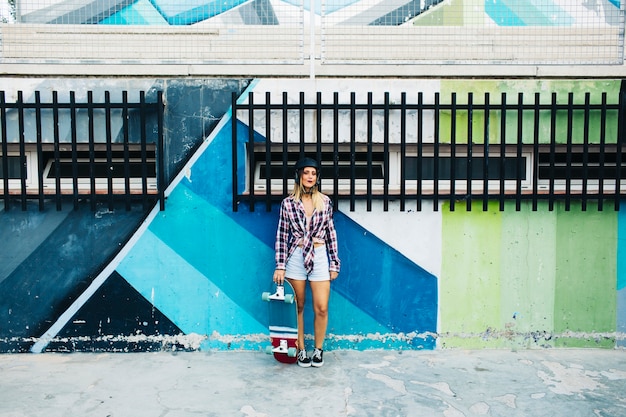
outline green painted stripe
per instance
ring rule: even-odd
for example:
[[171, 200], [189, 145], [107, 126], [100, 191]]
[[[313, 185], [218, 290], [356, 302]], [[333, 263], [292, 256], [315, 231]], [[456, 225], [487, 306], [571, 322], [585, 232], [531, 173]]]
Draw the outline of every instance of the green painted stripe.
[[495, 202], [489, 205], [489, 211], [484, 212], [478, 207], [468, 213], [463, 206], [451, 213], [448, 204], [442, 206], [442, 252], [443, 262], [440, 283], [441, 331], [466, 334], [483, 332], [489, 328], [497, 328], [499, 324], [500, 300], [500, 259], [499, 255], [501, 246], [499, 237], [501, 233], [502, 217]]
[[460, 348], [558, 346], [587, 347], [612, 347], [616, 341], [599, 334], [610, 334], [616, 330], [617, 240], [617, 213], [611, 210], [598, 211], [592, 203], [584, 213], [576, 204], [567, 212], [561, 202], [552, 213], [545, 203], [540, 203], [537, 212], [532, 211], [530, 202], [522, 204], [521, 211], [516, 211], [511, 201], [503, 212], [499, 212], [496, 203], [490, 204], [488, 212], [482, 212], [481, 206], [468, 213], [463, 206], [451, 213], [445, 204], [442, 210], [442, 273], [440, 281], [440, 346]]
[[556, 214], [547, 210], [547, 204], [540, 204], [537, 211], [533, 213], [531, 204], [522, 204], [520, 212], [515, 211], [515, 203], [511, 202], [507, 204], [503, 213], [501, 246], [501, 288], [502, 310], [500, 311], [501, 329], [526, 337], [526, 346], [530, 347], [543, 333], [552, 333], [554, 317], [555, 257]]
[[[555, 303], [555, 333], [561, 333], [569, 331], [578, 332], [612, 332], [616, 330], [617, 240], [617, 212], [610, 210], [598, 211], [592, 204], [585, 213], [575, 209], [567, 212], [562, 203], [557, 205], [557, 236]], [[588, 340], [576, 340], [560, 339], [559, 346], [598, 346], [598, 341], [592, 338]]]

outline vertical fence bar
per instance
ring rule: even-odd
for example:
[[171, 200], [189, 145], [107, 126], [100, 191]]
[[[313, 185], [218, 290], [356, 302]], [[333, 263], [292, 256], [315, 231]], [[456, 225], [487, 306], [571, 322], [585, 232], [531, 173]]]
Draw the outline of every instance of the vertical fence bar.
[[456, 193], [456, 182], [457, 178], [456, 167], [457, 157], [456, 159], [457, 136], [457, 127], [456, 123], [457, 117], [457, 96], [456, 92], [451, 92], [451, 109], [450, 132], [450, 165], [449, 208], [450, 211], [455, 211]]
[[522, 186], [522, 160], [523, 138], [523, 128], [524, 108], [523, 101], [524, 103], [523, 93], [519, 92], [518, 97], [517, 120], [516, 163], [516, 192], [515, 190], [516, 198], [516, 211], [521, 211]]
[[[113, 167], [112, 144], [111, 110], [110, 97], [110, 92], [105, 90], [105, 126], [106, 148], [106, 156], [108, 169], [107, 170], [108, 207], [110, 212], [114, 210], [114, 204]], [[144, 195], [147, 193], [147, 158], [145, 152], [145, 138], [142, 141], [142, 156], [141, 160], [142, 170], [142, 187]], [[142, 99], [142, 103], [146, 102], [143, 97]]]
[[[123, 144], [124, 185], [125, 195], [125, 208], [127, 212], [131, 209], [130, 170], [129, 136], [128, 117], [128, 96], [127, 91], [122, 91], [122, 122]], [[90, 165], [91, 163], [91, 154], [93, 147], [93, 140], [90, 134]], [[92, 192], [93, 194], [94, 179], [92, 179]], [[161, 171], [157, 168], [157, 174]], [[92, 203], [92, 210], [94, 205]], [[91, 121], [90, 123], [90, 129], [91, 127]], [[96, 198], [92, 198], [93, 201]]]
[[288, 184], [288, 178], [290, 185], [293, 180], [293, 175], [287, 175], [288, 171], [288, 103], [288, 99], [287, 92], [283, 92], [282, 97], [282, 130], [283, 134], [282, 141], [283, 148], [282, 159], [282, 167], [283, 189], [283, 195], [285, 196], [289, 193]]
[[472, 183], [473, 177], [472, 173], [473, 169], [473, 154], [472, 156], [473, 148], [472, 146], [473, 142], [473, 93], [469, 92], [468, 95], [468, 103], [467, 108], [468, 116], [467, 129], [468, 127], [467, 148], [467, 185], [466, 192], [467, 196], [466, 205], [466, 210], [471, 212], [472, 206]]
[[255, 207], [256, 199], [254, 187], [254, 171], [256, 163], [254, 155], [254, 92], [250, 91], [248, 95], [248, 133], [246, 153], [249, 161], [247, 172], [248, 195], [249, 207], [250, 212], [255, 212]]
[[91, 197], [91, 211], [96, 211], [96, 185], [95, 162], [95, 143], [94, 118], [93, 91], [88, 91], [87, 94], [88, 129], [89, 167], [89, 177]]
[[406, 93], [402, 91], [401, 98], [401, 111], [400, 134], [400, 211], [405, 211], [406, 189], [406, 177], [405, 173], [406, 167]]
[[165, 169], [164, 146], [164, 140], [163, 136], [164, 132], [164, 112], [165, 108], [163, 98], [163, 91], [157, 91], [157, 112], [158, 116], [157, 121], [157, 151], [156, 155], [157, 169], [157, 188], [160, 210], [161, 211], [165, 211]]
[[572, 191], [572, 149], [573, 127], [573, 92], [568, 94], [567, 117], [566, 151], [566, 184], [565, 207], [565, 211], [570, 211]]
[[8, 146], [7, 142], [8, 138], [7, 131], [6, 105], [5, 98], [5, 92], [0, 90], [0, 117], [1, 139], [2, 154], [1, 158], [2, 162], [3, 197], [4, 203], [4, 210], [8, 211], [10, 207], [9, 182], [9, 169]]
[[598, 210], [603, 212], [604, 194], [605, 163], [606, 137], [606, 130], [607, 108], [607, 95], [605, 91], [602, 94], [600, 121], [600, 150], [599, 161], [598, 184], [599, 188], [598, 195]]
[[489, 182], [489, 137], [490, 115], [490, 97], [488, 92], [485, 92], [484, 103], [485, 108], [484, 113], [484, 123], [483, 130], [484, 128], [483, 151], [483, 211], [488, 211], [489, 192], [488, 188]]
[[505, 174], [506, 152], [506, 123], [508, 110], [507, 107], [507, 96], [506, 92], [502, 92], [501, 97], [500, 110], [501, 114], [500, 121], [500, 156], [499, 156], [501, 171], [499, 182], [499, 210], [504, 212], [505, 206], [506, 178]]
[[582, 186], [581, 207], [582, 211], [586, 211], [587, 207], [587, 199], [589, 171], [589, 129], [590, 107], [590, 96], [589, 92], [585, 92], [584, 117], [583, 140], [583, 165]]
[[350, 211], [355, 211], [355, 195], [356, 191], [355, 172], [355, 160], [356, 122], [356, 112], [355, 108], [356, 104], [355, 97], [356, 97], [354, 91], [350, 95], [349, 115], [350, 119], [349, 150], [349, 165], [348, 169], [350, 173], [349, 177], [350, 201]]
[[339, 97], [338, 92], [334, 92], [333, 99], [333, 169], [333, 202], [334, 210], [338, 210], [339, 198], [339, 173], [338, 166], [339, 154], [338, 150], [339, 132], [338, 128], [339, 122]]
[[389, 129], [390, 119], [390, 97], [389, 92], [385, 92], [384, 97], [384, 130], [383, 135], [384, 163], [383, 168], [384, 172], [383, 177], [383, 208], [385, 212], [388, 211], [389, 203], [389, 171], [390, 173], [389, 164], [390, 160], [389, 155], [390, 127]]
[[70, 103], [71, 137], [72, 151], [71, 149], [72, 171], [72, 198], [74, 210], [78, 210], [79, 206], [78, 189], [78, 167], [77, 144], [77, 133], [76, 110], [76, 105], [75, 92], [70, 90]]
[[139, 91], [139, 100], [141, 103], [141, 112], [142, 114], [141, 119], [142, 123], [141, 124], [142, 128], [141, 137], [141, 187], [143, 199], [143, 206], [147, 208], [149, 204], [148, 195], [148, 120], [148, 116], [150, 108], [146, 102], [146, 91]]
[[140, 156], [142, 169], [141, 172], [141, 178], [143, 202], [143, 206], [145, 209], [148, 205], [147, 192], [147, 163], [146, 165], [147, 157], [147, 113], [146, 96], [145, 91], [140, 91], [140, 124], [141, 128], [140, 141]]
[[305, 110], [306, 107], [305, 102], [305, 94], [302, 90], [299, 95], [299, 143], [300, 147], [299, 154], [299, 159], [305, 156], [306, 131], [305, 119], [306, 115]]
[[557, 107], [557, 95], [553, 91], [551, 98], [551, 123], [550, 142], [549, 165], [549, 182], [548, 201], [549, 211], [554, 211], [555, 193], [555, 164], [556, 142], [556, 129]]
[[422, 206], [422, 183], [423, 177], [422, 173], [423, 157], [423, 93], [419, 91], [418, 96], [417, 121], [417, 136], [416, 175], [416, 210], [421, 212]]
[[373, 96], [372, 92], [368, 92], [367, 111], [367, 187], [366, 192], [367, 194], [366, 199], [367, 211], [371, 213], [372, 207], [372, 196], [373, 188], [372, 184], [373, 178], [373, 166], [372, 168], [373, 158], [372, 152], [373, 150]]
[[[271, 141], [271, 93], [268, 91], [265, 96], [266, 107], [265, 112], [266, 123], [265, 124], [266, 137], [265, 142], [265, 162], [266, 170], [265, 172], [266, 176], [265, 180], [266, 196], [265, 200], [266, 212], [271, 211], [272, 201], [272, 187], [271, 185], [272, 181]], [[254, 181], [252, 181], [252, 186], [254, 186]]]
[[616, 173], [614, 199], [614, 210], [618, 212], [620, 208], [621, 192], [621, 179], [623, 146], [625, 130], [624, 128], [626, 115], [626, 92], [624, 88], [625, 81], [622, 81], [622, 87], [619, 94], [618, 127], [618, 131], [616, 155]]
[[18, 90], [17, 102], [19, 133], [19, 151], [20, 171], [21, 209], [26, 212], [27, 208], [27, 201], [26, 182], [27, 172], [25, 146], [25, 132], [24, 111], [23, 92]]
[[321, 168], [323, 164], [322, 145], [322, 93], [317, 91], [316, 96], [316, 111], [315, 113], [317, 122], [316, 131], [316, 159], [320, 166], [320, 172], [318, 172], [318, 186], [321, 191]]
[[54, 133], [53, 131], [54, 140], [53, 138], [54, 148], [54, 164], [55, 170], [54, 174], [55, 178], [55, 194], [56, 210], [61, 212], [62, 208], [61, 188], [60, 169], [60, 150], [59, 117], [58, 95], [57, 91], [52, 91], [53, 105], [53, 125]]
[[434, 131], [433, 168], [433, 210], [438, 212], [439, 198], [439, 153], [440, 131], [440, 93], [436, 91], [434, 99]]
[[538, 181], [539, 175], [538, 176], [539, 162], [538, 164], [539, 147], [540, 105], [540, 93], [535, 93], [533, 137], [533, 144], [532, 173], [533, 192], [532, 203], [532, 211], [537, 211], [538, 207]]
[[43, 162], [42, 126], [41, 103], [41, 98], [40, 91], [35, 91], [35, 99], [36, 133], [36, 143], [37, 165], [38, 203], [38, 209], [42, 212], [44, 209], [44, 183], [43, 173], [44, 169]]
[[238, 111], [237, 96], [234, 91], [231, 95], [231, 104], [232, 114], [231, 127], [232, 131], [231, 140], [231, 152], [232, 164], [231, 168], [232, 186], [232, 208], [233, 212], [238, 212], [238, 190], [237, 183], [238, 185], [237, 165], [238, 161], [237, 154], [237, 113]]

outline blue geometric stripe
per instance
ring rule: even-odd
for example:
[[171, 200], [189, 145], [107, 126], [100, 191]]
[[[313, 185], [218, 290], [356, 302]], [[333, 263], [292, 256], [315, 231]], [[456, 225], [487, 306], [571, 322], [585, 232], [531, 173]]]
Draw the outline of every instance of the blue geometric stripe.
[[207, 19], [231, 9], [246, 2], [248, 0], [214, 0], [210, 1], [202, 0], [188, 0], [184, 1], [176, 0], [150, 0], [152, 4], [167, 21], [171, 25], [190, 25]]
[[568, 13], [555, 3], [551, 1], [521, 0], [490, 0], [485, 2], [485, 12], [495, 22], [501, 26], [571, 26], [575, 21]]
[[167, 21], [161, 16], [148, 0], [140, 0], [101, 21], [100, 24], [127, 25], [168, 25]]

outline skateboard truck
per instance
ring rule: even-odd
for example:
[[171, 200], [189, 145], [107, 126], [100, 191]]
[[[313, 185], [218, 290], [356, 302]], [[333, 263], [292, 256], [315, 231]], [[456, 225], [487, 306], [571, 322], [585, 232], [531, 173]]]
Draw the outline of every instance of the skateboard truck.
[[274, 294], [270, 295], [270, 299], [275, 300], [283, 300], [285, 299], [284, 290], [284, 286], [282, 285], [277, 285], [276, 287], [276, 291]]
[[280, 340], [280, 344], [272, 350], [274, 354], [275, 353], [286, 353], [288, 352], [288, 348], [287, 341], [285, 340]]
[[275, 353], [280, 353], [285, 354], [290, 357], [295, 357], [297, 352], [297, 349], [293, 347], [289, 347], [288, 345], [288, 341], [283, 339], [281, 339], [279, 345], [275, 347], [269, 346], [268, 347], [267, 352], [268, 354]]
[[273, 294], [266, 292], [261, 295], [264, 301], [274, 300], [283, 301], [290, 304], [293, 303], [294, 299], [293, 295], [289, 294], [285, 297], [284, 285], [276, 284], [276, 292]]

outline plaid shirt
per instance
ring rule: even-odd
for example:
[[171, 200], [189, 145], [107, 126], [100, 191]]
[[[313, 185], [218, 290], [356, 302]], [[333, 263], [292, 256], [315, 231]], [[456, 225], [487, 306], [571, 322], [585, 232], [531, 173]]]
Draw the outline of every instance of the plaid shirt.
[[287, 260], [295, 250], [299, 243], [314, 239], [324, 241], [326, 245], [329, 258], [329, 271], [340, 272], [340, 261], [338, 255], [337, 235], [333, 220], [333, 211], [331, 201], [327, 196], [323, 195], [324, 201], [324, 211], [314, 211], [307, 231], [306, 224], [306, 216], [303, 203], [290, 196], [284, 199], [281, 204], [279, 220], [276, 237], [275, 249], [276, 255], [276, 269], [286, 269]]

